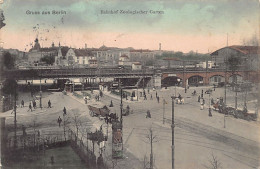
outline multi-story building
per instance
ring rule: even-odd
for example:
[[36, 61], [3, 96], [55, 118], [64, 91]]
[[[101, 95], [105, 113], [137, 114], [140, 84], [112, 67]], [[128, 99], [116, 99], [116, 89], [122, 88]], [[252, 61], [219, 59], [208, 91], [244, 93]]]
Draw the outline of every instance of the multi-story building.
[[258, 70], [259, 68], [259, 63], [258, 65], [259, 59], [258, 57], [260, 53], [260, 49], [259, 46], [228, 46], [217, 50], [212, 53], [211, 54], [212, 60], [216, 65], [218, 67], [224, 67], [227, 60], [232, 56], [238, 57], [240, 58], [242, 62], [241, 64], [244, 68], [252, 70]]
[[58, 50], [59, 48], [54, 46], [54, 42], [52, 45], [52, 47], [46, 48], [41, 48], [40, 44], [39, 43], [38, 38], [35, 39], [35, 44], [33, 48], [29, 50], [28, 55], [28, 62], [32, 64], [39, 63], [42, 57], [43, 58], [45, 56], [51, 56], [56, 57], [58, 54]]
[[[96, 64], [94, 60], [96, 60], [96, 59], [92, 53], [92, 51], [87, 49], [76, 49], [65, 47], [60, 47], [59, 50], [58, 55], [55, 60], [56, 65], [63, 66], [75, 66], [80, 67], [95, 66]], [[91, 59], [91, 63], [89, 62]]]
[[123, 66], [131, 66], [131, 63], [129, 57], [125, 54], [124, 54], [120, 56], [119, 59], [118, 65]]

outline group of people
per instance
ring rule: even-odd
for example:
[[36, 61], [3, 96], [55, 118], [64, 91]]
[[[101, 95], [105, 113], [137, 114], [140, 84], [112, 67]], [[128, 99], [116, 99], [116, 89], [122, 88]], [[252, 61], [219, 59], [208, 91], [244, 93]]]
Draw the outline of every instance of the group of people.
[[[59, 128], [60, 127], [62, 120], [60, 116], [59, 116], [57, 120], [57, 123], [59, 124]], [[63, 112], [63, 116], [67, 115], [67, 111], [65, 107], [64, 106]]]
[[[36, 109], [37, 107], [36, 101], [35, 100], [31, 100], [33, 101], [30, 101], [28, 108], [29, 106], [29, 108], [27, 112], [29, 111], [33, 111], [32, 108]], [[51, 108], [51, 102], [49, 99], [48, 104], [48, 108]], [[21, 103], [21, 107], [24, 107], [24, 100], [22, 100]]]

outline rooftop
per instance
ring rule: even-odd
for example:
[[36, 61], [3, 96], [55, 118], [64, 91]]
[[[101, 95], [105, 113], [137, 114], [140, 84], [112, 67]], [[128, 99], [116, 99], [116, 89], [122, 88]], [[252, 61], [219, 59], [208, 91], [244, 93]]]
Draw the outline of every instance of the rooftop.
[[244, 46], [238, 45], [234, 45], [232, 46], [224, 47], [215, 51], [212, 53], [210, 54], [213, 55], [218, 55], [218, 51], [223, 49], [228, 48], [233, 49], [241, 53], [246, 55], [249, 54], [260, 54], [260, 47], [258, 46]]

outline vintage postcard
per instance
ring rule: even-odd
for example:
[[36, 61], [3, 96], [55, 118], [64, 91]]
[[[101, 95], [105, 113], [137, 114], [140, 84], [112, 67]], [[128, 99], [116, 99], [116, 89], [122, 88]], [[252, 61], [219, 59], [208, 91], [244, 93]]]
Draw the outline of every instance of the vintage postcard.
[[180, 169], [258, 169], [260, 165], [260, 119], [258, 114], [260, 73], [259, 58], [259, 0], [102, 0], [0, 0], [0, 123], [1, 127], [0, 134], [1, 139], [0, 168], [9, 169]]

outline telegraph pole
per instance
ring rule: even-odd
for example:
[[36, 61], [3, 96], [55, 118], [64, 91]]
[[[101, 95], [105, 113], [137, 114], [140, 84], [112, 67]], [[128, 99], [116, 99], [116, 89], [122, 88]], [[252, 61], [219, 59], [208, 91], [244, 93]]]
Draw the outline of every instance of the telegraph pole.
[[41, 77], [40, 79], [40, 107], [42, 110], [42, 96], [41, 83]]
[[227, 56], [225, 59], [225, 81], [224, 88], [225, 86], [224, 95], [224, 103], [226, 107], [226, 91], [227, 77]]
[[152, 129], [150, 129], [150, 140], [151, 148], [150, 161], [150, 169], [153, 169], [153, 138], [154, 140], [153, 136]]
[[123, 94], [122, 96], [123, 92], [122, 88], [121, 83], [119, 84], [120, 86], [121, 99], [120, 108], [120, 121], [122, 129], [121, 128], [122, 142], [122, 157], [123, 155], [123, 120], [122, 116], [123, 112], [123, 105], [122, 98]]
[[163, 100], [163, 124], [165, 124], [165, 106], [166, 102], [164, 98]]
[[17, 127], [16, 112], [16, 97], [17, 93], [16, 92], [16, 87], [18, 86], [15, 86], [14, 97], [14, 126], [15, 130], [14, 137], [14, 148], [18, 147], [17, 146]]
[[172, 126], [171, 124], [172, 132], [172, 169], [174, 169], [174, 148], [175, 150], [174, 143], [174, 126], [175, 128], [174, 121], [174, 101], [175, 97], [172, 96], [171, 99], [172, 97]]

